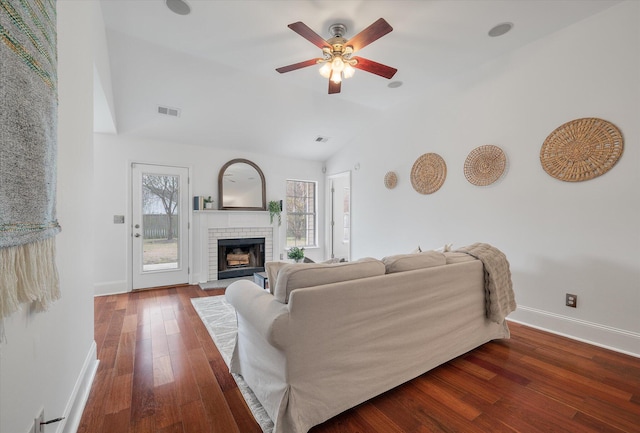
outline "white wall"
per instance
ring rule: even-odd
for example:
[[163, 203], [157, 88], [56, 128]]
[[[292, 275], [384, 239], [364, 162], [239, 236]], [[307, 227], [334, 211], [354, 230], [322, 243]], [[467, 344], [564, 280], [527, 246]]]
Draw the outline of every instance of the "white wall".
[[[324, 197], [324, 177], [321, 163], [237, 151], [226, 149], [188, 145], [180, 143], [144, 140], [109, 134], [94, 134], [94, 188], [93, 195], [97, 198], [94, 209], [95, 251], [95, 294], [124, 292], [128, 290], [130, 278], [128, 267], [130, 256], [129, 248], [130, 226], [130, 196], [129, 183], [131, 162], [191, 167], [192, 195], [213, 196], [215, 209], [218, 205], [218, 173], [222, 166], [231, 159], [244, 158], [252, 161], [260, 167], [264, 174], [266, 182], [266, 200], [284, 200], [286, 193], [285, 179], [300, 179], [318, 181], [318, 197]], [[315, 260], [322, 260], [325, 254], [323, 245], [316, 249], [306, 249], [307, 256]], [[319, 210], [319, 244], [324, 240], [324, 213]], [[285, 219], [284, 214], [278, 245], [284, 245], [285, 233]], [[113, 215], [125, 215], [125, 224], [113, 224]], [[281, 251], [274, 254], [277, 258]], [[324, 203], [320, 202], [321, 210]]]
[[[452, 242], [457, 247], [476, 242], [486, 242], [501, 248], [509, 257], [519, 309], [511, 318], [640, 355], [640, 122], [640, 3], [631, 0], [443, 83], [416, 103], [391, 109], [349, 148], [327, 161], [328, 173], [340, 173], [360, 162], [361, 169], [352, 173], [352, 250], [354, 258], [408, 252], [420, 245], [424, 250]], [[576, 183], [561, 182], [545, 174], [539, 160], [540, 147], [549, 133], [565, 122], [583, 117], [601, 117], [620, 127], [625, 139], [624, 155], [610, 172], [591, 181]], [[501, 146], [508, 158], [508, 171], [499, 182], [488, 187], [475, 187], [466, 181], [463, 171], [464, 159], [473, 148], [487, 144]], [[411, 187], [410, 172], [415, 159], [427, 151], [439, 153], [447, 162], [447, 179], [441, 189], [432, 195], [420, 195]], [[382, 178], [389, 169], [398, 172], [399, 182], [394, 190], [385, 189]], [[566, 292], [578, 294], [578, 309], [563, 306]]]
[[43, 408], [47, 419], [63, 416], [68, 417], [65, 421], [47, 428], [47, 432], [71, 432], [76, 430], [92, 375], [96, 366], [95, 345], [93, 341], [93, 298], [90, 288], [92, 284], [93, 247], [91, 215], [92, 149], [92, 109], [93, 77], [91, 31], [92, 3], [61, 0], [57, 2], [58, 18], [59, 127], [58, 132], [58, 180], [57, 213], [63, 232], [56, 237], [62, 299], [55, 303], [47, 313], [30, 313], [27, 308], [11, 316], [5, 323], [8, 343], [0, 344], [0, 432], [22, 433], [31, 428], [35, 416]]

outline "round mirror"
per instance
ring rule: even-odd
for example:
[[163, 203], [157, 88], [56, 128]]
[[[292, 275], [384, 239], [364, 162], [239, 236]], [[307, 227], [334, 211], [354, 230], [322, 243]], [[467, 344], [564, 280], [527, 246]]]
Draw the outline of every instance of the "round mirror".
[[221, 168], [218, 180], [219, 202], [219, 209], [224, 210], [266, 210], [265, 183], [265, 178], [260, 168], [254, 163], [245, 159], [235, 159], [228, 162]]

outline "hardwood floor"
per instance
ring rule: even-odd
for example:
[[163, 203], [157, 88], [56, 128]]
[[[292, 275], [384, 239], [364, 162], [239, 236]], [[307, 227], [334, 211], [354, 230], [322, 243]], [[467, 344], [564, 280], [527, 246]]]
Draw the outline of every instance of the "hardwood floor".
[[[635, 358], [550, 334], [510, 322], [512, 339], [491, 342], [386, 393], [313, 428], [312, 433], [495, 432], [640, 432], [640, 359]], [[191, 433], [216, 432], [261, 433], [255, 422], [217, 349], [190, 302], [190, 298], [224, 294], [224, 289], [203, 291], [197, 286], [182, 286], [95, 298], [95, 336], [100, 364], [78, 433], [148, 433]]]

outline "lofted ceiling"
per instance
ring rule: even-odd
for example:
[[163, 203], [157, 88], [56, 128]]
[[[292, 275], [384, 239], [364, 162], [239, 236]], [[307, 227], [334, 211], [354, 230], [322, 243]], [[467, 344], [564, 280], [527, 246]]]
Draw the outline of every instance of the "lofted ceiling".
[[[105, 73], [96, 83], [96, 132], [112, 132], [114, 124], [118, 134], [136, 138], [233, 149], [323, 161], [352, 141], [363, 130], [384, 119], [385, 113], [406, 101], [424, 98], [432, 88], [448, 78], [527, 44], [616, 4], [615, 0], [431, 0], [398, 1], [346, 0], [339, 1], [307, 0], [270, 1], [266, 0], [185, 0], [191, 7], [190, 15], [177, 15], [167, 8], [164, 0], [100, 0], [105, 27], [110, 75]], [[329, 25], [336, 23], [345, 23], [347, 40], [382, 16], [395, 29], [356, 54], [399, 69], [391, 81], [357, 69], [354, 77], [343, 81], [341, 94], [327, 95], [328, 83], [313, 66], [283, 74], [276, 73], [275, 68], [321, 56], [321, 50], [288, 28], [289, 24], [300, 20], [325, 39], [329, 38]], [[513, 22], [514, 28], [504, 36], [492, 38], [486, 34], [495, 24]], [[179, 117], [158, 114], [158, 105], [179, 109]], [[388, 88], [390, 81], [403, 83], [400, 87]], [[107, 110], [105, 101], [112, 101], [111, 110]], [[329, 138], [324, 142], [315, 141], [319, 137]]]

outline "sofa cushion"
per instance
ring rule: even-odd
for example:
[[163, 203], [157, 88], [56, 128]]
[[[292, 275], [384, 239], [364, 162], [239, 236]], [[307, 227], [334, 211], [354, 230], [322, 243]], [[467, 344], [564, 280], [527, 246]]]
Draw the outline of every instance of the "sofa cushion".
[[273, 294], [277, 300], [283, 303], [288, 303], [289, 297], [291, 292], [296, 289], [340, 282], [375, 276], [384, 275], [385, 271], [385, 266], [381, 261], [373, 258], [365, 258], [352, 262], [332, 263], [301, 263], [287, 264], [280, 268], [276, 278], [276, 283], [270, 286], [275, 288]]
[[288, 262], [275, 261], [271, 262], [265, 262], [265, 271], [266, 271], [269, 284], [269, 290], [272, 295], [277, 281], [277, 277], [279, 272], [282, 267], [289, 264]]
[[460, 252], [453, 252], [449, 251], [444, 253], [444, 254], [446, 258], [446, 263], [448, 264], [466, 262], [476, 260], [475, 258], [468, 254]]
[[446, 261], [444, 254], [436, 251], [427, 251], [422, 253], [410, 254], [402, 254], [386, 257], [381, 260], [385, 266], [386, 273], [394, 273], [426, 268], [445, 265]]

